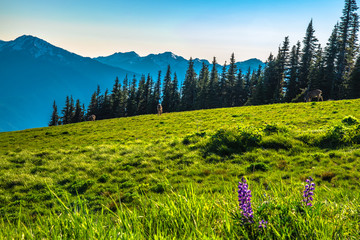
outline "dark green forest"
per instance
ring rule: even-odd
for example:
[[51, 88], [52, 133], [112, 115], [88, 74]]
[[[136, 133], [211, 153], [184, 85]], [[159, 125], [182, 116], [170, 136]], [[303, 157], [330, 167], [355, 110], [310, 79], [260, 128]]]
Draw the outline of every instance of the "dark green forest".
[[303, 42], [299, 41], [291, 47], [288, 35], [280, 45], [276, 55], [270, 54], [264, 68], [250, 69], [245, 73], [238, 70], [235, 64], [235, 57], [232, 53], [228, 66], [226, 62], [219, 73], [216, 68], [217, 63], [215, 56], [210, 66], [204, 64], [198, 76], [194, 70], [193, 60], [190, 59], [184, 82], [180, 86], [176, 73], [172, 73], [170, 65], [164, 75], [159, 71], [158, 76], [142, 75], [139, 81], [135, 76], [131, 79], [126, 78], [121, 81], [116, 78], [111, 92], [107, 89], [102, 93], [99, 85], [93, 94], [87, 108], [78, 100], [74, 101], [73, 96], [67, 96], [64, 107], [59, 114], [55, 101], [53, 105], [53, 111], [49, 124], [50, 126], [73, 123], [84, 121], [91, 115], [96, 115], [96, 119], [105, 119], [156, 113], [156, 107], [158, 103], [162, 104], [164, 112], [172, 112], [214, 108], [304, 101], [305, 94], [310, 90], [321, 89], [324, 100], [354, 99], [360, 97], [360, 59], [358, 38], [359, 24], [358, 8], [355, 0], [345, 0], [345, 5], [339, 22], [335, 24], [332, 33], [324, 47], [319, 44], [313, 24], [313, 19], [308, 25]]

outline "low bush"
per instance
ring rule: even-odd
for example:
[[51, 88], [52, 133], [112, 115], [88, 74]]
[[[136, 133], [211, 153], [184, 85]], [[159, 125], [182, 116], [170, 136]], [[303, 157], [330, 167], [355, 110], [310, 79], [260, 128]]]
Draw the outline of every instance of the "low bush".
[[289, 138], [279, 135], [273, 135], [275, 136], [265, 137], [261, 143], [261, 146], [264, 148], [269, 149], [273, 149], [277, 150], [282, 149], [288, 150], [292, 148], [293, 146], [292, 142]]
[[343, 124], [352, 125], [359, 124], [359, 120], [353, 116], [347, 116], [343, 118], [342, 121]]
[[282, 126], [280, 126], [277, 124], [267, 124], [266, 126], [265, 124], [264, 130], [263, 128], [264, 133], [268, 135], [276, 133], [285, 133], [289, 131], [286, 127]]
[[213, 135], [211, 137], [207, 144], [206, 144], [204, 149], [206, 154], [210, 153], [214, 153], [220, 156], [229, 156], [236, 153], [242, 153], [250, 150], [254, 148], [259, 146], [262, 138], [261, 134], [258, 130], [254, 129], [236, 129], [228, 130], [220, 129]]
[[262, 162], [257, 162], [255, 163], [251, 163], [246, 169], [247, 172], [250, 172], [261, 171], [265, 172], [269, 170], [269, 166], [266, 164]]
[[347, 128], [341, 125], [337, 125], [337, 126], [332, 127], [324, 134], [326, 135], [321, 136], [318, 142], [318, 145], [323, 148], [337, 148], [341, 146], [343, 146], [349, 143], [350, 143], [349, 133]]

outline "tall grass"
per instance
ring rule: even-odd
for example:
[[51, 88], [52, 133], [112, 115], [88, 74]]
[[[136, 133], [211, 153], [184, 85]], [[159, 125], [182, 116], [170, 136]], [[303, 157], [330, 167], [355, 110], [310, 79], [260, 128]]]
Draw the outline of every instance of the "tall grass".
[[[243, 224], [239, 219], [239, 209], [237, 205], [237, 194], [233, 186], [224, 186], [222, 194], [209, 192], [201, 194], [196, 193], [193, 186], [189, 185], [180, 191], [171, 191], [155, 198], [141, 194], [137, 207], [130, 208], [114, 198], [112, 207], [103, 206], [102, 211], [94, 212], [89, 209], [87, 201], [80, 197], [75, 201], [71, 201], [67, 198], [61, 199], [51, 190], [53, 197], [57, 199], [57, 204], [61, 207], [61, 211], [54, 211], [48, 215], [37, 218], [36, 221], [30, 221], [20, 210], [17, 222], [3, 220], [0, 223], [0, 239], [7, 239], [354, 239], [358, 239], [360, 232], [360, 194], [347, 192], [341, 189], [335, 191], [323, 186], [317, 187], [314, 198], [314, 207], [303, 206], [301, 194], [304, 186], [294, 184], [290, 185], [279, 182], [268, 184], [267, 188], [259, 184], [249, 184], [253, 194], [254, 224]], [[258, 228], [258, 224], [261, 219], [265, 219], [268, 223], [265, 229]]]

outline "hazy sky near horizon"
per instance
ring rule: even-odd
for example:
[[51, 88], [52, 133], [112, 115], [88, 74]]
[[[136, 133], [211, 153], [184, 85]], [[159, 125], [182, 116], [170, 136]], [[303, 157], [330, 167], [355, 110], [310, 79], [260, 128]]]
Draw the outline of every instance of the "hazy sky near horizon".
[[25, 34], [39, 37], [57, 46], [86, 57], [106, 56], [118, 52], [134, 51], [143, 56], [153, 53], [159, 53], [170, 51], [187, 59], [191, 57], [211, 60], [215, 55], [219, 63], [223, 64], [234, 51], [237, 62], [252, 58], [258, 58], [265, 61], [271, 52], [276, 53], [285, 36], [289, 36], [291, 45], [303, 39], [308, 23], [313, 19], [315, 35], [324, 47], [334, 26], [340, 19], [344, 5], [344, 0], [304, 0], [300, 1], [282, 0], [224, 0], [220, 1], [206, 0], [180, 0], [176, 1], [154, 0], [133, 0], [129, 1], [117, 0], [9, 0], [0, 0], [0, 40], [9, 41]]

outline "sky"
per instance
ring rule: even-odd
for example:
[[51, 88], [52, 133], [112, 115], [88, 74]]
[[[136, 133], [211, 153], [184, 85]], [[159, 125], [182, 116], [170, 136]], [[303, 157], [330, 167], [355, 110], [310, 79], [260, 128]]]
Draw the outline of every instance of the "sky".
[[291, 45], [303, 40], [307, 26], [312, 18], [316, 36], [324, 47], [334, 26], [340, 19], [344, 5], [344, 0], [304, 0], [300, 1], [288, 0], [216, 0], [127, 0], [27, 0], [0, 0], [0, 40], [9, 41], [25, 34], [35, 36], [45, 40], [52, 44], [85, 57], [107, 56], [117, 52], [135, 51], [141, 56], [169, 51], [189, 59], [190, 57], [211, 60], [215, 56], [220, 64], [228, 60], [233, 52], [237, 61], [242, 61], [252, 58], [257, 58], [265, 62], [271, 52], [276, 54], [279, 46], [288, 35]]

